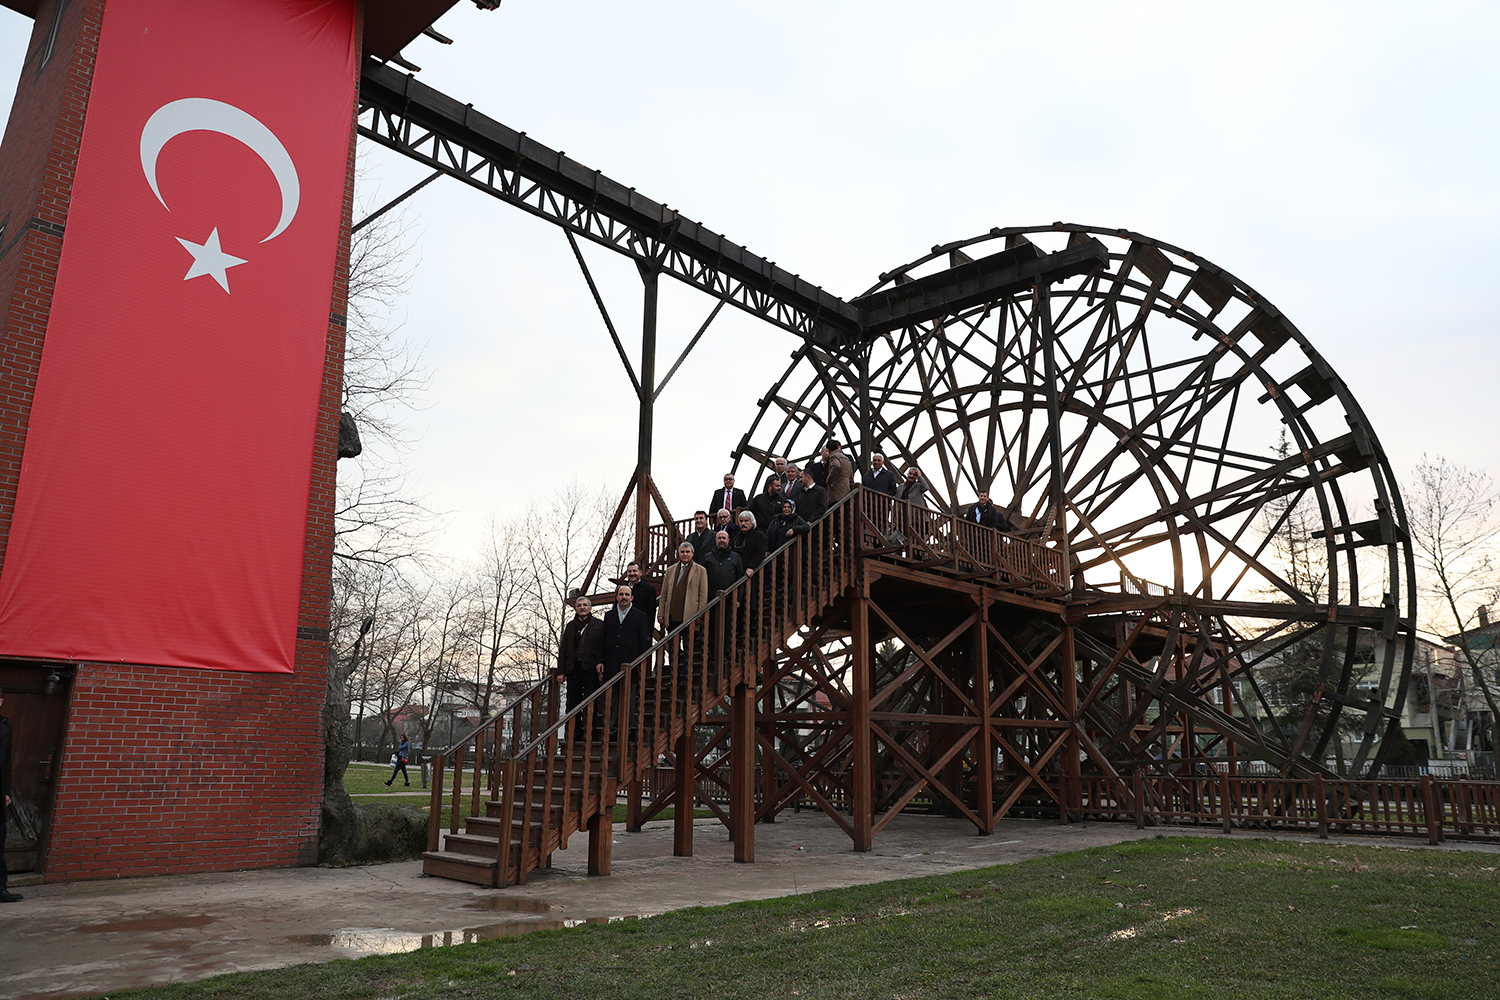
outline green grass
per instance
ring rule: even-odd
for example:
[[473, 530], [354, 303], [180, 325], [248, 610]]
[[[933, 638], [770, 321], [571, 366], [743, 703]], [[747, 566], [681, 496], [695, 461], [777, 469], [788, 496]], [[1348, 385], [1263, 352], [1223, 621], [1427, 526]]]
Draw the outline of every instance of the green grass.
[[648, 920], [540, 932], [464, 946], [231, 976], [130, 995], [151, 998], [458, 998], [474, 996], [660, 998], [904, 997], [1173, 998], [1392, 998], [1465, 1000], [1496, 997], [1500, 955], [1500, 882], [1493, 853], [1171, 837], [950, 875], [665, 914]]

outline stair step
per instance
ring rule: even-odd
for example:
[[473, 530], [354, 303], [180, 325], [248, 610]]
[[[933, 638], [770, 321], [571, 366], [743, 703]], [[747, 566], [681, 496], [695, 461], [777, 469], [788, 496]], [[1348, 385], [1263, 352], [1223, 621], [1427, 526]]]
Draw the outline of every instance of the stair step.
[[489, 859], [492, 863], [497, 856], [498, 840], [493, 836], [485, 836], [472, 833], [445, 834], [444, 843], [444, 852], [448, 854]]
[[499, 865], [493, 854], [487, 859], [444, 851], [423, 853], [423, 873], [430, 876], [446, 878], [491, 887], [497, 886]]

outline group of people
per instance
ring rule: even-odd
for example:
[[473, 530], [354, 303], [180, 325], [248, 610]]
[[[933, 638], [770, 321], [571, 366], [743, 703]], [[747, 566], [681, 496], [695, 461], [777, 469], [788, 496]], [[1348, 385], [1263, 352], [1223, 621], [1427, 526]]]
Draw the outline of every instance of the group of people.
[[[771, 553], [811, 530], [812, 525], [852, 491], [857, 470], [837, 439], [827, 439], [817, 459], [803, 468], [778, 456], [760, 494], [748, 498], [731, 472], [724, 475], [722, 487], [713, 491], [708, 508], [695, 511], [693, 529], [677, 547], [675, 561], [664, 570], [660, 595], [650, 582], [642, 579], [642, 564], [632, 560], [615, 592], [615, 604], [600, 618], [594, 616], [591, 599], [581, 595], [574, 600], [574, 617], [563, 627], [554, 674], [566, 683], [566, 706], [569, 711], [651, 647], [656, 627], [667, 633], [694, 617], [714, 595], [733, 586], [742, 577], [753, 576]], [[899, 477], [882, 454], [875, 453], [859, 476], [862, 487], [927, 508], [927, 484], [914, 464]], [[1004, 531], [1010, 523], [982, 490], [977, 504], [964, 514], [965, 518]]]

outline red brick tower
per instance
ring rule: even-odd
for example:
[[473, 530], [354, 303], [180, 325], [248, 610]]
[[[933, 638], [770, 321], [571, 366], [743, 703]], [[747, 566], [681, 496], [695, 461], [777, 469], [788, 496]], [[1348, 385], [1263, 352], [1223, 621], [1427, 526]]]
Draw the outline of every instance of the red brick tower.
[[[41, 832], [30, 858], [12, 851], [11, 863], [32, 861], [48, 880], [307, 864], [316, 861], [323, 750], [321, 719], [326, 670], [334, 495], [353, 179], [353, 132], [351, 128], [335, 277], [327, 293], [328, 323], [303, 549], [300, 598], [292, 672], [262, 673], [107, 661], [110, 658], [0, 658], [0, 682], [17, 736], [14, 783], [18, 808]], [[108, 0], [3, 0], [5, 6], [36, 19], [0, 154], [0, 492], [0, 560], [10, 539], [33, 401], [49, 326]], [[369, 22], [364, 53], [389, 56], [455, 2], [370, 3], [357, 4], [356, 31]]]

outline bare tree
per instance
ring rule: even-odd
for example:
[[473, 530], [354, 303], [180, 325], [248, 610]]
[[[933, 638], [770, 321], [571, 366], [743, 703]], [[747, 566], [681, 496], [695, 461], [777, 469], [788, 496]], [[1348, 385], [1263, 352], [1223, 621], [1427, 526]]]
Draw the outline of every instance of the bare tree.
[[420, 408], [431, 375], [423, 366], [419, 351], [398, 335], [402, 325], [394, 318], [418, 263], [410, 227], [397, 215], [384, 215], [357, 230], [351, 238], [348, 316], [345, 350], [342, 409], [358, 423], [364, 449], [357, 460], [340, 462], [335, 509], [335, 555], [341, 560], [387, 563], [417, 554], [433, 515], [412, 495], [401, 462], [412, 444], [407, 422], [410, 412]]
[[[1413, 473], [1412, 485], [1405, 492], [1412, 540], [1425, 577], [1421, 584], [1426, 604], [1427, 633], [1442, 641], [1455, 643], [1488, 708], [1491, 746], [1500, 751], [1500, 705], [1497, 706], [1494, 637], [1482, 634], [1479, 615], [1500, 597], [1500, 572], [1497, 568], [1497, 504], [1500, 494], [1488, 473], [1466, 469], [1440, 456], [1429, 458], [1425, 454]], [[1441, 635], [1451, 627], [1457, 634]]]

